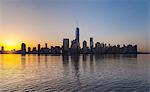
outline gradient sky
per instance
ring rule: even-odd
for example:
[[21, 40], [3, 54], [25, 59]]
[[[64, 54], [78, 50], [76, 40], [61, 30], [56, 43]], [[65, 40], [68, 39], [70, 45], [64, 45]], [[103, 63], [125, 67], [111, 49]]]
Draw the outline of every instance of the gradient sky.
[[118, 44], [122, 45], [125, 44], [137, 44], [140, 51], [150, 51], [149, 38], [150, 40], [149, 33], [149, 4], [150, 6], [149, 0], [0, 0], [0, 46], [5, 44], [6, 49], [15, 48], [20, 49], [20, 42], [25, 42], [31, 46], [36, 45], [40, 43], [44, 46], [45, 41], [50, 45], [48, 46], [55, 45], [62, 45], [62, 38], [70, 38], [70, 40], [73, 40], [75, 36], [75, 29], [78, 23], [80, 30], [80, 38], [81, 38], [80, 42], [86, 39], [89, 45], [89, 37], [94, 37], [94, 42], [103, 42], [113, 44], [111, 45]]

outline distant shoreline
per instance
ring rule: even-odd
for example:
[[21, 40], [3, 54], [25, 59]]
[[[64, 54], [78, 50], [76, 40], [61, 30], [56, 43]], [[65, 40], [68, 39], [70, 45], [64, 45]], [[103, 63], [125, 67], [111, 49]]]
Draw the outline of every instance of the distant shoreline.
[[145, 53], [139, 52], [141, 53], [126, 53], [114, 54], [108, 53], [110, 54], [81, 54], [83, 53], [79, 54], [45, 54], [31, 53], [22, 54], [20, 53], [0, 53], [0, 55], [3, 54], [14, 54], [27, 55], [31, 54], [32, 56], [32, 54], [35, 55], [121, 55], [132, 54], [130, 55], [135, 54], [150, 54], [150, 53]]

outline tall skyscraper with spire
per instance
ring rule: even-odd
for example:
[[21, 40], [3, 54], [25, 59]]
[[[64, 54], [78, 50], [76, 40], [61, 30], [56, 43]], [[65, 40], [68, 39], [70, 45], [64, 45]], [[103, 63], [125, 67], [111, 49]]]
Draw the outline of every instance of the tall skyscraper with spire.
[[80, 42], [79, 31], [79, 27], [77, 25], [76, 32], [76, 38], [78, 46], [80, 46]]

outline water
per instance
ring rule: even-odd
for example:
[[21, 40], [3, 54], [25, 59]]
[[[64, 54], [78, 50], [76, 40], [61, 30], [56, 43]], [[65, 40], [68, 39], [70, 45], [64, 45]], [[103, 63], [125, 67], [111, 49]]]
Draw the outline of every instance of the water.
[[150, 66], [149, 68], [150, 62], [150, 58], [149, 60], [150, 55], [146, 54], [140, 55], [106, 55], [94, 56], [90, 55], [82, 56], [84, 55], [76, 56], [62, 56], [40, 55], [42, 56], [34, 55], [27, 55], [23, 56], [21, 55], [8, 54], [4, 55], [0, 55], [0, 92], [36, 92], [77, 92], [132, 92], [150, 92]]

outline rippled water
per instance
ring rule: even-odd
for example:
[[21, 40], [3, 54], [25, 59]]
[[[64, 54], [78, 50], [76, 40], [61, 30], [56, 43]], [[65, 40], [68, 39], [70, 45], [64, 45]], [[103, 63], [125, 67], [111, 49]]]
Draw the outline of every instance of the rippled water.
[[54, 92], [52, 91], [59, 92], [73, 92], [77, 91], [82, 92], [150, 92], [150, 59], [150, 55], [145, 54], [141, 55], [104, 55], [94, 56], [90, 55], [82, 56], [84, 55], [76, 56], [59, 56], [43, 55], [37, 56], [39, 55], [26, 55], [24, 56], [20, 55], [9, 54], [5, 55], [0, 55], [0, 92], [11, 92], [9, 91], [23, 92], [27, 91], [28, 92]]

